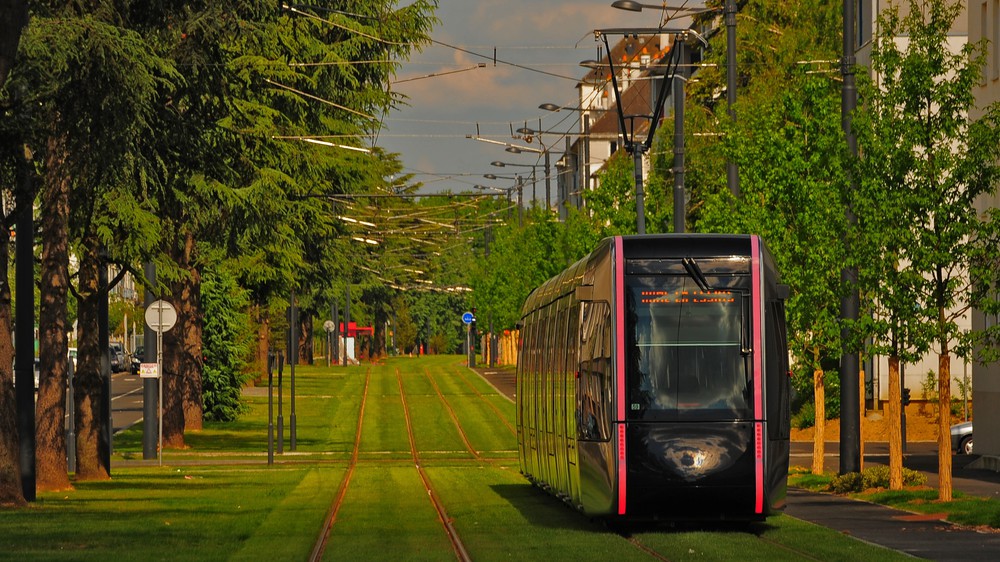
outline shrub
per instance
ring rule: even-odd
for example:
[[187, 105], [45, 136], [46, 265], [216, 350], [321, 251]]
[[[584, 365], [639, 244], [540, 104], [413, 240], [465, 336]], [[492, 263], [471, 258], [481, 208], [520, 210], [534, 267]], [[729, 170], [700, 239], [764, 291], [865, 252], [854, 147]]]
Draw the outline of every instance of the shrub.
[[[878, 465], [864, 469], [861, 473], [853, 472], [834, 477], [830, 484], [830, 490], [839, 494], [858, 492], [874, 488], [888, 488], [890, 475], [889, 467], [884, 465]], [[904, 467], [902, 472], [904, 486], [918, 486], [926, 483], [926, 476], [919, 472]]]
[[806, 429], [815, 425], [815, 405], [811, 402], [805, 402], [796, 414], [792, 416], [791, 423], [793, 428], [800, 429]]

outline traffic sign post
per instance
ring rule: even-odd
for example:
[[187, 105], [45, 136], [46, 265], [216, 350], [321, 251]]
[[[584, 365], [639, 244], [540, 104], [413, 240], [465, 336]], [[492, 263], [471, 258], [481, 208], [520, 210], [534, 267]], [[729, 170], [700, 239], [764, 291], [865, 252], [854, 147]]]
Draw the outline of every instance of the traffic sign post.
[[473, 325], [475, 321], [475, 316], [473, 312], [469, 311], [462, 314], [462, 321], [467, 327], [466, 350], [467, 348], [467, 367], [475, 367], [475, 346]]
[[162, 467], [162, 447], [163, 433], [162, 429], [163, 409], [163, 396], [162, 365], [163, 348], [162, 343], [162, 334], [170, 329], [177, 323], [177, 310], [168, 302], [162, 299], [153, 302], [146, 309], [144, 317], [147, 326], [157, 333], [157, 361], [155, 365], [155, 377], [159, 382], [159, 413], [158, 462]]

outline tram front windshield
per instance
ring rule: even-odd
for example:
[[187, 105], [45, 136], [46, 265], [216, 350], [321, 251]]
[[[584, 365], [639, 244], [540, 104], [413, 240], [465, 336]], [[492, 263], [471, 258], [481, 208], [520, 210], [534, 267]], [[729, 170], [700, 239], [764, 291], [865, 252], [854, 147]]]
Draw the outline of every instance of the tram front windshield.
[[699, 285], [688, 275], [632, 275], [627, 277], [627, 334], [629, 393], [628, 418], [635, 420], [671, 420], [746, 419], [749, 415], [750, 396], [748, 326], [749, 311], [743, 276], [710, 277], [711, 286]]

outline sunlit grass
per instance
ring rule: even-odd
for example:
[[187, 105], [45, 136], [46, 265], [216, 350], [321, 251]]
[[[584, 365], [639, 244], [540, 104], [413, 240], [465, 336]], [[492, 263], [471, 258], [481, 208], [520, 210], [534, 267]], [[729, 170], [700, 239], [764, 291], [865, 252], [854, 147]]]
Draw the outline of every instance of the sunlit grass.
[[[349, 470], [353, 473], [324, 554], [328, 560], [448, 560], [455, 555], [412, 458], [403, 401], [404, 394], [420, 462], [461, 541], [474, 560], [646, 560], [650, 557], [620, 535], [529, 484], [517, 469], [513, 403], [453, 356], [395, 358], [378, 365], [296, 368], [297, 452], [289, 452], [290, 379], [284, 376], [285, 455], [275, 455], [276, 466], [267, 466], [267, 398], [258, 387], [246, 396], [252, 410], [235, 423], [207, 423], [203, 430], [184, 435], [189, 449], [165, 451], [163, 468], [121, 461], [141, 458], [141, 425], [116, 437], [116, 461], [111, 482], [79, 483], [75, 490], [43, 496], [26, 509], [0, 511], [0, 558], [23, 560], [207, 560], [240, 559], [299, 560], [307, 558]], [[747, 529], [650, 527], [631, 530], [638, 541], [672, 559], [786, 560], [804, 551], [822, 560], [895, 559], [899, 555], [781, 515]], [[350, 465], [360, 422], [361, 434], [357, 466]], [[463, 442], [459, 427], [481, 458], [477, 459]], [[369, 384], [363, 417], [359, 419], [367, 380]]]

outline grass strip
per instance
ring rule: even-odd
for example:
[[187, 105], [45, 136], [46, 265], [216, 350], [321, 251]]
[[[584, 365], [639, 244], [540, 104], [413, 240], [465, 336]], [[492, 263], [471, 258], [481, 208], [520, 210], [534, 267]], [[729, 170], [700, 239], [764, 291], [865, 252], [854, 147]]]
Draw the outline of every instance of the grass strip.
[[452, 547], [422, 484], [415, 466], [379, 466], [367, 464], [356, 469], [337, 519], [331, 531], [323, 560], [426, 560], [433, 561], [454, 559]]
[[[331, 499], [324, 494], [295, 494], [297, 509], [278, 509], [303, 482], [311, 469], [201, 468], [183, 469], [164, 467], [153, 469], [124, 469], [116, 471], [112, 481], [78, 483], [73, 491], [41, 494], [38, 501], [26, 509], [0, 511], [0, 550], [3, 558], [22, 561], [43, 560], [226, 560], [261, 532], [274, 526], [279, 529], [305, 525], [318, 529]], [[290, 535], [286, 547], [297, 552], [308, 552], [316, 537]], [[336, 482], [339, 470], [320, 471]]]

